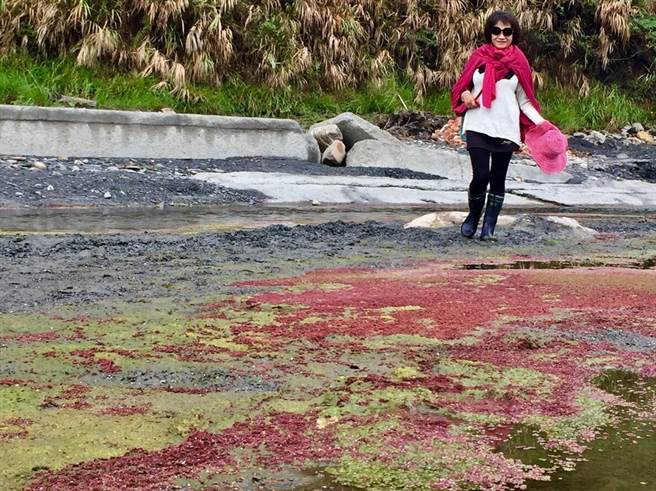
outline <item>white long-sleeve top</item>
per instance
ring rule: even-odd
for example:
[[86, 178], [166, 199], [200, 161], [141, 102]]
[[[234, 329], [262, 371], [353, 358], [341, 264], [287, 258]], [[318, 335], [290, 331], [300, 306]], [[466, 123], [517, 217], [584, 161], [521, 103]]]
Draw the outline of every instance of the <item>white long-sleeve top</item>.
[[[520, 110], [535, 124], [541, 123], [544, 119], [530, 101], [518, 80], [517, 76], [513, 74], [509, 79], [504, 78], [496, 82], [496, 97], [489, 108], [484, 107], [482, 103], [482, 94], [477, 100], [479, 107], [467, 110], [464, 120], [463, 131], [473, 131], [485, 134], [492, 137], [505, 139], [521, 145], [520, 128]], [[484, 74], [476, 70], [473, 77], [474, 88], [471, 92], [475, 96], [480, 93], [483, 85]]]

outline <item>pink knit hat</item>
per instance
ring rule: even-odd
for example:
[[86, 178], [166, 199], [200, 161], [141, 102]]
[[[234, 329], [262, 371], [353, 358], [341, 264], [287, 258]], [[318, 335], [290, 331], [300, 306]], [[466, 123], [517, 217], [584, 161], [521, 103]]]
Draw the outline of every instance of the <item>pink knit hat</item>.
[[526, 132], [525, 137], [525, 142], [529, 149], [531, 154], [541, 171], [548, 174], [558, 173], [564, 170], [567, 164], [567, 153], [568, 143], [567, 139], [557, 127], [548, 121], [544, 121]]

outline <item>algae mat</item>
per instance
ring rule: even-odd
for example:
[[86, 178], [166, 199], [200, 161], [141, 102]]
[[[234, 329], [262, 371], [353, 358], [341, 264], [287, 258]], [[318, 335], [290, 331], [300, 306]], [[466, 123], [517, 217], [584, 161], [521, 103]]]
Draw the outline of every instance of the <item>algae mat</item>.
[[[604, 439], [627, 417], [645, 431], [632, 430], [635, 444], [653, 437], [656, 398], [651, 381], [656, 374], [656, 271], [606, 267], [559, 270], [471, 270], [458, 261], [430, 261], [393, 268], [362, 269], [352, 268], [325, 269], [283, 278], [239, 283], [235, 286], [250, 293], [209, 299], [182, 310], [164, 301], [104, 305], [81, 317], [74, 309], [55, 307], [39, 314], [17, 313], [0, 315], [2, 358], [0, 362], [0, 453], [3, 457], [0, 482], [1, 489], [392, 489], [433, 490], [530, 488], [583, 464], [587, 448]], [[612, 390], [598, 382], [610, 369], [636, 377], [628, 392]], [[625, 489], [656, 488], [656, 474], [647, 470]], [[530, 459], [520, 450], [542, 449], [540, 459]], [[531, 434], [530, 449], [521, 433]], [[627, 396], [642, 387], [640, 398]]]

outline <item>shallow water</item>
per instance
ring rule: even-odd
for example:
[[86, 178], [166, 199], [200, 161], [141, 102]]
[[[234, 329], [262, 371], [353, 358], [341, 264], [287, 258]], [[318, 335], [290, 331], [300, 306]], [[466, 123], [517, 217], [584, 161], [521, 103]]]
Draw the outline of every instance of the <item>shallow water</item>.
[[[0, 209], [0, 231], [7, 233], [119, 233], [147, 231], [185, 233], [209, 231], [259, 228], [275, 224], [289, 225], [304, 224], [314, 224], [337, 221], [360, 223], [371, 220], [382, 222], [407, 222], [428, 213], [453, 210], [454, 208], [434, 205], [410, 205], [406, 206], [374, 205], [266, 205], [252, 206], [232, 205], [179, 208], [56, 208]], [[508, 213], [554, 214], [592, 221], [621, 216], [627, 220], [644, 219], [644, 214], [626, 211], [617, 213], [610, 210], [578, 210], [574, 213], [570, 210], [556, 208], [542, 209], [508, 209]]]
[[623, 267], [641, 269], [650, 269], [656, 266], [656, 257], [646, 259], [627, 263], [613, 263], [594, 261], [589, 260], [577, 261], [552, 260], [548, 261], [524, 260], [507, 263], [486, 263], [464, 264], [461, 269], [472, 270], [489, 270], [512, 269], [565, 269], [580, 268], [603, 267], [611, 266], [616, 267]]
[[[551, 481], [543, 482], [529, 481], [527, 490], [583, 491], [585, 490], [614, 491], [656, 490], [656, 429], [653, 422], [635, 420], [624, 408], [618, 412], [619, 424], [605, 429], [605, 433], [589, 444], [589, 448], [580, 456], [569, 456], [556, 452], [550, 452], [540, 448], [533, 429], [525, 426], [516, 428], [511, 438], [501, 445], [500, 449], [506, 456], [518, 459], [527, 464], [533, 464], [548, 467], [553, 460], [563, 459], [576, 466], [570, 471], [561, 470], [551, 475]], [[642, 378], [630, 373], [614, 370], [606, 373], [597, 380], [597, 385], [604, 390], [635, 404], [639, 409], [647, 406], [648, 402], [656, 397], [656, 378]]]
[[355, 206], [342, 207], [338, 206], [311, 206], [301, 207], [228, 205], [211, 207], [169, 208], [160, 209], [156, 208], [54, 209], [0, 210], [0, 230], [7, 232], [46, 233], [119, 233], [148, 231], [181, 233], [258, 228], [276, 224], [288, 225], [324, 223], [334, 221], [341, 221], [358, 223], [373, 220], [384, 222], [401, 221], [408, 221], [424, 214], [436, 211], [435, 207], [408, 207], [402, 208]]

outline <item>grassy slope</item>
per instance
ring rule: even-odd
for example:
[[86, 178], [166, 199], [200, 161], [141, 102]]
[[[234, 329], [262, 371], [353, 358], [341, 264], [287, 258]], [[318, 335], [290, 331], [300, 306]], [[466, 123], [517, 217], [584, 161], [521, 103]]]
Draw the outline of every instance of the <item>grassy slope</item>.
[[[293, 89], [275, 90], [234, 81], [219, 88], [197, 85], [192, 87], [193, 100], [187, 101], [174, 97], [165, 89], [155, 90], [156, 78], [141, 78], [137, 73], [117, 74], [108, 67], [88, 68], [77, 66], [69, 59], [48, 60], [39, 62], [26, 57], [0, 59], [0, 103], [9, 104], [52, 106], [63, 95], [86, 97], [96, 99], [100, 108], [157, 111], [167, 107], [178, 112], [269, 117], [284, 117], [296, 119], [307, 125], [345, 111], [350, 111], [365, 116], [402, 110], [406, 104], [409, 109], [427, 111], [438, 114], [450, 114], [448, 95], [445, 91], [431, 93], [420, 103], [413, 102], [412, 85], [406, 81], [390, 79], [381, 87], [371, 86], [332, 94], [310, 89], [303, 91]], [[656, 112], [641, 101], [633, 100], [626, 94], [612, 87], [594, 86], [590, 94], [584, 98], [572, 90], [551, 86], [538, 92], [545, 116], [567, 131], [586, 129], [615, 129], [637, 121], [652, 126], [656, 125]]]

